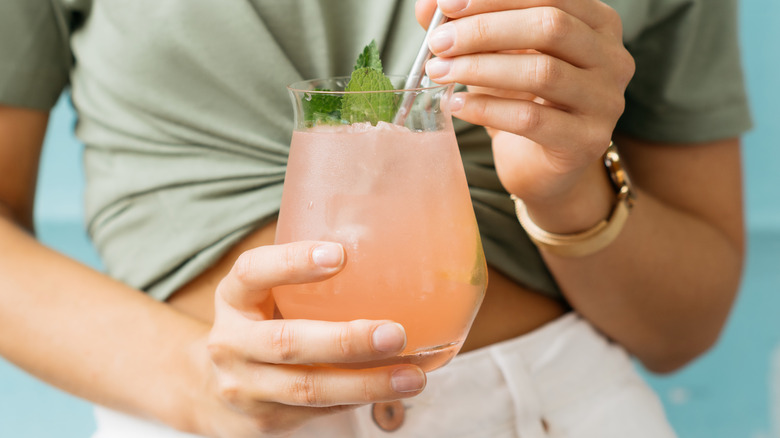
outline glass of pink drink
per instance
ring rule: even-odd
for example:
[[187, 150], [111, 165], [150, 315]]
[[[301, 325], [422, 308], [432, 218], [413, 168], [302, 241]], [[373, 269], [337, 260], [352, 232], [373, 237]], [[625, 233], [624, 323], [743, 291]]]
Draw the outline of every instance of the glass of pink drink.
[[311, 114], [311, 103], [349, 94], [342, 91], [349, 77], [296, 83], [289, 87], [296, 113], [275, 243], [308, 240], [333, 241], [343, 244], [346, 252], [346, 267], [332, 278], [322, 282], [273, 288], [273, 295], [281, 315], [287, 319], [308, 319], [332, 321], [347, 321], [359, 319], [392, 320], [404, 325], [407, 335], [407, 346], [399, 357], [376, 365], [404, 362], [417, 364], [427, 371], [443, 366], [456, 355], [465, 339], [482, 300], [487, 282], [487, 270], [481, 242], [447, 103], [452, 91], [452, 86], [439, 86], [412, 90], [379, 92], [394, 94], [393, 102], [399, 102], [404, 92], [414, 92], [416, 97], [403, 126], [383, 121], [348, 123], [336, 112]]

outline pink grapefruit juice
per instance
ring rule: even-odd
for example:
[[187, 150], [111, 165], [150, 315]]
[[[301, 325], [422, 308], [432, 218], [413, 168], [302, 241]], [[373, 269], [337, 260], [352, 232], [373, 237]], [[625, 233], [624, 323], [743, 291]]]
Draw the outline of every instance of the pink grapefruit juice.
[[477, 226], [455, 137], [452, 131], [414, 132], [402, 127], [380, 122], [376, 127], [366, 124], [332, 127], [318, 127], [293, 134], [275, 243], [309, 240], [339, 241], [346, 249], [346, 267], [332, 279], [316, 283], [278, 287], [272, 292], [283, 318], [340, 321], [360, 319], [393, 320], [405, 326], [408, 340], [407, 347], [398, 361], [416, 363], [428, 371], [444, 365], [459, 351], [481, 302], [486, 285], [486, 267]]

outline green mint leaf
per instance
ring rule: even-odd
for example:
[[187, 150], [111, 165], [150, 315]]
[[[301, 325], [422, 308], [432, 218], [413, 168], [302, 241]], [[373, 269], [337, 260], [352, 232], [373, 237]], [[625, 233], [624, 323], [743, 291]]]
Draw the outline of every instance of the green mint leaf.
[[[315, 93], [311, 93], [311, 100], [302, 99], [303, 111], [305, 120], [314, 124], [325, 123], [340, 123], [341, 118], [342, 100], [340, 95], [335, 95]], [[332, 90], [316, 88], [315, 91], [330, 91]]]
[[[348, 123], [370, 122], [374, 126], [380, 121], [391, 122], [397, 112], [399, 100], [395, 93], [359, 93], [355, 94], [345, 94], [343, 98], [341, 116]], [[354, 70], [345, 91], [387, 91], [395, 89], [388, 77], [383, 74], [381, 70], [367, 67]]]
[[355, 66], [353, 70], [358, 70], [364, 68], [373, 68], [382, 72], [383, 68], [378, 47], [376, 41], [372, 40], [369, 45], [366, 46], [363, 51], [358, 57]]

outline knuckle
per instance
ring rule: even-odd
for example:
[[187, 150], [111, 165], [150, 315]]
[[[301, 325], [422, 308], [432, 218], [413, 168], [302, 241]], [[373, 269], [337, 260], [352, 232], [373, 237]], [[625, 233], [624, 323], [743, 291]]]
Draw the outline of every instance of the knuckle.
[[292, 276], [296, 272], [299, 258], [298, 255], [299, 251], [297, 249], [294, 245], [287, 245], [284, 249], [281, 255], [278, 259], [280, 272], [284, 275], [288, 277]]
[[617, 10], [603, 2], [599, 2], [603, 10], [604, 17], [604, 21], [606, 24], [608, 26], [615, 29], [617, 34], [621, 36], [623, 29], [622, 19]]
[[483, 73], [484, 60], [481, 55], [464, 55], [453, 58], [452, 67], [448, 75], [449, 79], [455, 82], [473, 84], [477, 82], [480, 77], [480, 74]]
[[345, 358], [350, 357], [354, 349], [352, 344], [353, 330], [353, 326], [351, 323], [343, 326], [338, 332], [338, 346], [340, 354]]
[[611, 120], [616, 122], [618, 118], [622, 115], [625, 109], [625, 97], [622, 90], [620, 92], [616, 91], [602, 94], [598, 100], [601, 109], [600, 113], [607, 117]]
[[286, 322], [280, 320], [276, 328], [273, 330], [271, 338], [272, 353], [276, 363], [291, 363], [296, 357], [296, 338], [293, 331]]
[[488, 109], [487, 100], [483, 97], [477, 97], [468, 100], [469, 104], [469, 111], [475, 115], [479, 120], [484, 120], [487, 115]]
[[292, 393], [292, 397], [295, 402], [302, 405], [311, 406], [317, 406], [323, 403], [321, 396], [321, 391], [318, 380], [314, 373], [310, 370], [305, 370], [294, 380], [290, 389]]
[[[473, 81], [479, 74], [482, 69], [483, 58], [478, 55], [468, 57], [468, 62], [465, 62], [465, 67], [459, 72], [458, 77], [460, 79], [467, 79]], [[456, 61], [454, 65], [462, 64]], [[455, 70], [457, 71], [461, 69]]]
[[207, 349], [209, 356], [211, 360], [214, 364], [219, 366], [228, 363], [233, 354], [232, 348], [221, 342], [215, 339], [210, 339], [207, 345]]
[[371, 380], [367, 378], [363, 378], [361, 384], [361, 394], [365, 402], [369, 403], [375, 401], [379, 399], [379, 395], [373, 385]]
[[476, 40], [481, 42], [486, 41], [490, 39], [491, 31], [491, 27], [487, 19], [480, 15], [474, 17], [472, 24], [472, 34]]
[[251, 251], [246, 251], [239, 255], [233, 267], [235, 277], [240, 283], [245, 284], [251, 283], [255, 256], [253, 252]]
[[610, 103], [610, 107], [615, 118], [619, 118], [625, 110], [626, 102], [625, 104], [625, 99], [623, 95], [616, 95]]
[[536, 130], [542, 124], [541, 115], [541, 111], [537, 105], [531, 103], [527, 103], [522, 105], [518, 105], [515, 110], [516, 112], [515, 119], [519, 121], [521, 130], [527, 132]]
[[217, 389], [219, 397], [227, 403], [233, 406], [238, 406], [241, 402], [241, 387], [235, 380], [231, 379], [221, 378], [218, 383]]
[[571, 31], [572, 23], [569, 16], [560, 9], [551, 7], [541, 8], [541, 28], [545, 37], [551, 42], [554, 43], [565, 39]]
[[559, 65], [549, 56], [540, 55], [536, 57], [535, 67], [532, 72], [533, 76], [531, 80], [535, 87], [542, 91], [549, 89], [559, 80], [562, 73]]
[[636, 71], [636, 63], [633, 57], [628, 51], [623, 48], [622, 53], [623, 53], [621, 66], [623, 66], [622, 77], [624, 85], [627, 85], [633, 77]]
[[624, 89], [633, 77], [636, 70], [636, 64], [634, 58], [624, 46], [620, 45], [615, 45], [608, 52], [608, 58], [612, 60], [609, 66], [610, 68], [610, 76], [615, 82], [617, 84]]

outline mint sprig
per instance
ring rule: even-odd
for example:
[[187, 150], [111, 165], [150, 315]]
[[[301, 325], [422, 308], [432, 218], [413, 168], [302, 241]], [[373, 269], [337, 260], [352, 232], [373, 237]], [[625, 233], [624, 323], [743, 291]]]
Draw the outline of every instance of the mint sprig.
[[[312, 93], [311, 99], [303, 103], [306, 121], [316, 124], [358, 123], [369, 122], [375, 126], [379, 121], [392, 122], [398, 109], [400, 97], [393, 93], [366, 93], [344, 94], [343, 96], [317, 93]], [[359, 55], [345, 91], [350, 92], [390, 91], [395, 90], [390, 80], [384, 73], [379, 51], [376, 41], [372, 40]], [[315, 89], [315, 91], [331, 91], [323, 89]]]
[[[374, 126], [380, 121], [391, 122], [397, 112], [399, 100], [395, 93], [362, 93], [358, 94], [345, 94], [342, 103], [342, 118], [349, 123], [369, 122]], [[375, 40], [372, 40], [358, 57], [355, 67], [345, 91], [356, 92], [385, 91], [391, 91], [395, 89], [390, 80], [384, 73], [378, 47]]]
[[[350, 123], [370, 122], [374, 127], [380, 121], [391, 122], [397, 110], [398, 99], [394, 93], [358, 93], [354, 94], [344, 94], [341, 114], [343, 119]], [[390, 80], [381, 70], [365, 67], [353, 71], [351, 78], [345, 90], [349, 92], [356, 91], [384, 91], [395, 90]]]
[[[341, 119], [342, 101], [341, 96], [333, 94], [312, 93], [310, 100], [302, 100], [304, 117], [307, 122], [313, 122], [313, 124], [339, 124]], [[315, 88], [315, 91], [332, 91], [328, 89]]]
[[378, 47], [376, 41], [372, 40], [364, 49], [357, 59], [353, 70], [358, 70], [364, 68], [371, 68], [376, 70], [383, 71], [383, 68]]

